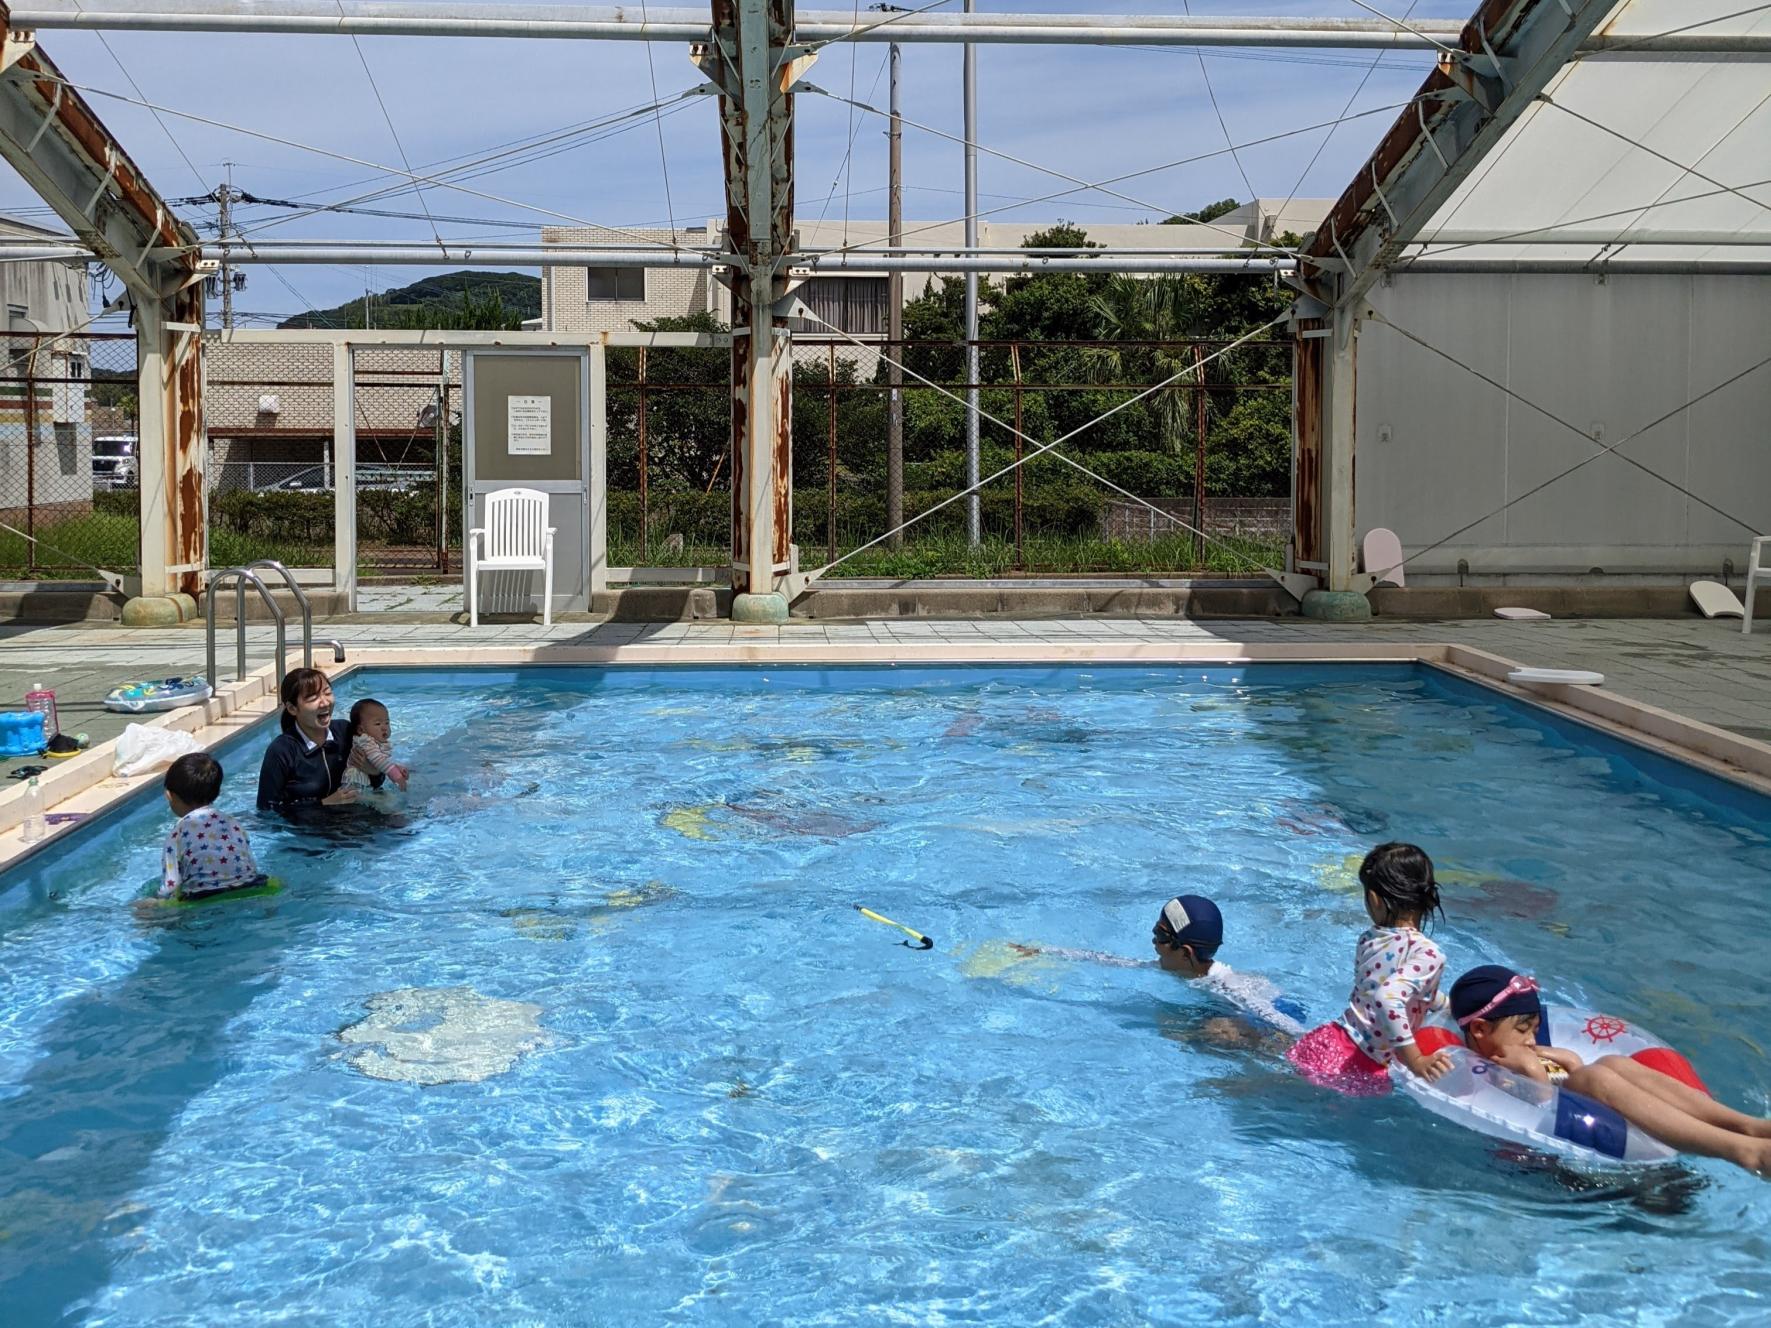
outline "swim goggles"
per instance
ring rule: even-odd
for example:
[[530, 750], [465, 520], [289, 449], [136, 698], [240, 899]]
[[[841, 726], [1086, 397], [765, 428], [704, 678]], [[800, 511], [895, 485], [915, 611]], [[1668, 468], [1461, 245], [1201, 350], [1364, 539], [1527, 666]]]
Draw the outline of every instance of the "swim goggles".
[[1459, 1027], [1464, 1027], [1476, 1020], [1484, 1018], [1494, 1009], [1513, 996], [1539, 992], [1539, 984], [1529, 976], [1515, 974], [1501, 990], [1477, 1011], [1456, 1020]]

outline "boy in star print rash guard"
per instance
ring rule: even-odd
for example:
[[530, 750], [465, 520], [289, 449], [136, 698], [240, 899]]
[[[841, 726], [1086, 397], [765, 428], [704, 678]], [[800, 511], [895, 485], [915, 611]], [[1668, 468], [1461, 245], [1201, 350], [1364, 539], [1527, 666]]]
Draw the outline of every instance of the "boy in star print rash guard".
[[262, 883], [245, 830], [231, 817], [213, 808], [221, 790], [223, 775], [221, 764], [207, 753], [193, 753], [177, 759], [168, 770], [164, 783], [166, 799], [177, 820], [164, 845], [158, 897], [187, 899]]

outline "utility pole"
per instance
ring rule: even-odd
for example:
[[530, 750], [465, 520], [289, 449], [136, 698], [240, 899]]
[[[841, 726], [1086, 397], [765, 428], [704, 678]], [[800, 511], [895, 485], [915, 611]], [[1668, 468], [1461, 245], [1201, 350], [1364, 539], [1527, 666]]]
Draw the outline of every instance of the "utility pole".
[[[967, 523], [969, 544], [976, 548], [981, 542], [981, 497], [976, 487], [980, 479], [979, 403], [978, 276], [970, 271], [964, 277], [964, 306], [967, 390], [966, 439]], [[964, 241], [968, 252], [978, 248], [976, 72], [975, 46], [969, 42], [964, 47], [963, 66], [964, 206], [965, 210]], [[974, 0], [965, 0], [965, 13], [974, 13]]]
[[230, 259], [232, 249], [226, 248], [233, 234], [231, 210], [234, 203], [242, 201], [244, 196], [232, 183], [232, 161], [224, 163], [228, 178], [209, 195], [217, 203], [219, 235], [224, 248], [220, 273], [222, 328], [231, 330], [234, 326], [233, 299], [235, 274]]
[[[892, 531], [888, 546], [895, 549], [902, 547], [903, 499], [903, 433], [904, 415], [902, 361], [904, 349], [900, 343], [903, 337], [903, 274], [895, 269], [888, 277], [888, 338], [892, 345], [888, 361], [887, 527]], [[900, 100], [900, 45], [890, 44], [888, 246], [895, 249], [902, 244], [902, 126]]]

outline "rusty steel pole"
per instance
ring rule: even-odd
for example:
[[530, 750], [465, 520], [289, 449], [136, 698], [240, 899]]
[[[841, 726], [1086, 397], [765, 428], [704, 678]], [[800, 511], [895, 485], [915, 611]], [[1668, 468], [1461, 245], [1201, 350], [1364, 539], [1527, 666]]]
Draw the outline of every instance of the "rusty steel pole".
[[[888, 275], [888, 376], [887, 493], [886, 524], [891, 533], [887, 545], [892, 549], [902, 548], [903, 500], [903, 437], [904, 415], [903, 378], [903, 273], [895, 270]], [[900, 102], [901, 51], [897, 42], [890, 45], [888, 200], [888, 246], [895, 249], [902, 243], [902, 125]]]
[[1013, 405], [1014, 413], [1015, 479], [1013, 522], [1015, 558], [1014, 566], [1017, 571], [1025, 570], [1023, 539], [1024, 494], [1023, 485], [1024, 468], [1022, 464], [1024, 444], [1023, 425], [1023, 400], [1021, 346], [1017, 341], [1010, 348], [1014, 385]]
[[828, 349], [828, 447], [827, 470], [827, 561], [834, 562], [837, 556], [836, 515], [837, 493], [837, 434], [838, 414], [835, 348], [832, 344]]
[[36, 497], [35, 474], [35, 460], [37, 447], [36, 370], [36, 355], [41, 343], [38, 339], [26, 357], [25, 407], [26, 425], [26, 533], [26, 563], [28, 572], [36, 569], [35, 513]]
[[1203, 367], [1203, 348], [1196, 343], [1192, 348], [1195, 365], [1196, 445], [1193, 502], [1194, 554], [1196, 568], [1203, 567], [1206, 554], [1206, 548], [1203, 531], [1204, 524], [1207, 429], [1207, 405]]
[[768, 623], [785, 621], [789, 609], [784, 574], [795, 572], [791, 532], [791, 441], [792, 385], [789, 327], [777, 305], [786, 293], [786, 261], [793, 248], [793, 119], [791, 87], [813, 56], [789, 53], [794, 27], [793, 0], [712, 0], [713, 42], [699, 53], [701, 68], [719, 88], [727, 211], [725, 249], [733, 273], [732, 422], [732, 614], [735, 621]]
[[649, 514], [648, 469], [649, 455], [646, 379], [648, 363], [646, 347], [640, 347], [637, 353], [637, 414], [638, 488], [640, 515], [640, 562], [644, 565], [649, 557]]

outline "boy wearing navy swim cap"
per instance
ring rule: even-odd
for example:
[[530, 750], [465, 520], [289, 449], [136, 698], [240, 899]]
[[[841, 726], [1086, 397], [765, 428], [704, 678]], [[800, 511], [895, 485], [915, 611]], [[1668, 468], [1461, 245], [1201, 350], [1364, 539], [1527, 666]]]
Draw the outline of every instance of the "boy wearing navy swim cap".
[[1151, 931], [1158, 967], [1191, 981], [1200, 981], [1260, 1020], [1293, 1035], [1302, 1032], [1304, 1011], [1295, 1001], [1283, 996], [1271, 981], [1257, 975], [1237, 973], [1216, 957], [1224, 936], [1222, 913], [1214, 902], [1202, 895], [1178, 895], [1165, 903]]
[[1215, 954], [1223, 942], [1223, 923], [1220, 910], [1211, 900], [1199, 895], [1181, 895], [1170, 899], [1164, 906], [1152, 930], [1152, 941], [1156, 951], [1158, 964], [1164, 971], [1177, 973], [1189, 979], [1203, 978], [1212, 972]]

